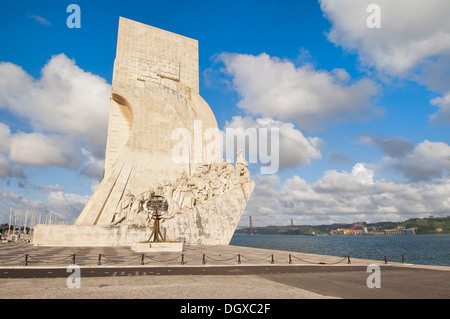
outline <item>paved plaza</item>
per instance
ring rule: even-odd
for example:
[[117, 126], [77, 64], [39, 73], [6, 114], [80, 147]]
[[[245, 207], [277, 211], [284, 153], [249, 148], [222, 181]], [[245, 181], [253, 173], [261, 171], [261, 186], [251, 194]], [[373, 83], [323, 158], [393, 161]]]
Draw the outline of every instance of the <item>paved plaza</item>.
[[[427, 266], [385, 262], [384, 260], [369, 260], [353, 258], [346, 256], [329, 256], [225, 245], [221, 246], [185, 246], [182, 252], [142, 254], [134, 252], [128, 247], [36, 247], [30, 244], [2, 243], [0, 251], [0, 296], [4, 299], [331, 299], [339, 298], [350, 299], [408, 299], [425, 298], [450, 299], [450, 267]], [[81, 268], [81, 289], [67, 288], [68, 266], [74, 262]], [[378, 264], [381, 270], [381, 288], [371, 288], [367, 287], [367, 265]]]
[[330, 256], [275, 250], [227, 245], [200, 246], [183, 246], [183, 252], [136, 253], [128, 247], [43, 247], [25, 243], [1, 243], [0, 267], [19, 266], [37, 267], [64, 266], [74, 263], [80, 266], [121, 266], [125, 267], [142, 265], [149, 266], [175, 266], [179, 265], [194, 266], [237, 265], [349, 265], [384, 264], [384, 260], [377, 260], [358, 259], [347, 256]]

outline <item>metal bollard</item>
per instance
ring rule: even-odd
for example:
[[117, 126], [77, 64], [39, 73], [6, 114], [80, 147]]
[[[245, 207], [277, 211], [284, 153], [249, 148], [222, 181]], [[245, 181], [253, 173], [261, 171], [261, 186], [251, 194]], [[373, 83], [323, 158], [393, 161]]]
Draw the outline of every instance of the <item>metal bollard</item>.
[[402, 256], [402, 261], [403, 265], [405, 263], [405, 259], [403, 254]]
[[141, 265], [144, 265], [144, 260], [145, 256], [143, 253], [141, 256]]
[[28, 254], [25, 254], [24, 266], [27, 266], [28, 260]]
[[184, 259], [184, 254], [182, 254], [181, 257], [181, 265], [184, 265], [185, 264]]
[[271, 258], [271, 264], [274, 264], [274, 257], [272, 253]]
[[351, 264], [350, 257], [351, 256], [347, 256], [348, 262], [348, 264]]
[[77, 255], [73, 254], [72, 259], [72, 264], [76, 265], [74, 264], [76, 264], [75, 259], [76, 261], [76, 256]]
[[99, 254], [97, 265], [101, 265], [101, 256], [103, 255]]
[[387, 257], [385, 255], [384, 258], [385, 264], [388, 264]]
[[206, 264], [206, 257], [204, 253], [203, 255], [202, 264]]
[[289, 264], [292, 264], [291, 254], [289, 254]]
[[241, 264], [240, 254], [238, 254], [238, 264]]

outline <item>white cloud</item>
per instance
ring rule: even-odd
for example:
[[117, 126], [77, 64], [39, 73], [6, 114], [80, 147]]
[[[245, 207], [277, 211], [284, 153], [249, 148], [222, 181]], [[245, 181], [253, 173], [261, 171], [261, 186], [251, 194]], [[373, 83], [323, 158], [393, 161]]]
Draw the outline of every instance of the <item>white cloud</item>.
[[[16, 120], [24, 122], [25, 126], [30, 128], [25, 132], [17, 131], [13, 132], [6, 124], [0, 122], [0, 178], [11, 177], [26, 179], [22, 168], [29, 166], [38, 167], [59, 167], [75, 170], [81, 169], [81, 173], [90, 178], [98, 178], [104, 158], [109, 111], [109, 100], [111, 88], [104, 79], [82, 70], [72, 60], [61, 54], [52, 57], [42, 69], [40, 79], [34, 79], [19, 66], [6, 62], [0, 62], [0, 108], [5, 108], [11, 113], [17, 116]], [[89, 197], [64, 192], [60, 185], [41, 186], [31, 185], [33, 183], [44, 184], [47, 180], [37, 172], [27, 185], [37, 190], [36, 194], [48, 193], [46, 200], [28, 198], [29, 192], [21, 195], [0, 190], [0, 210], [7, 211], [12, 207], [18, 210], [28, 210], [45, 215], [51, 212], [60, 219], [73, 222], [88, 201]], [[50, 175], [52, 170], [47, 171]]]
[[0, 154], [0, 178], [4, 178], [8, 176], [9, 176], [10, 171], [10, 167], [9, 162], [5, 157]]
[[83, 148], [82, 150], [81, 150], [84, 156], [88, 158], [88, 160], [81, 169], [80, 174], [97, 181], [101, 181], [103, 177], [104, 164], [104, 160], [96, 159], [89, 151], [89, 150]]
[[0, 152], [8, 152], [10, 149], [10, 141], [11, 135], [10, 128], [6, 125], [2, 123], [0, 123]]
[[53, 218], [56, 218], [64, 222], [73, 223], [79, 215], [89, 199], [89, 196], [81, 196], [76, 194], [66, 193], [62, 191], [56, 191], [58, 185], [47, 189], [49, 192], [46, 202], [36, 199], [30, 199], [15, 193], [6, 192], [0, 189], [0, 223], [5, 223], [9, 222], [9, 212], [11, 208], [15, 211], [24, 214], [27, 210], [29, 219], [33, 214], [36, 218], [41, 215], [41, 223], [43, 223], [46, 216], [47, 216], [51, 213]]
[[37, 132], [45, 134], [51, 133], [68, 136], [71, 140], [76, 138], [86, 142], [96, 156], [102, 157], [105, 149], [109, 109], [109, 100], [111, 89], [104, 79], [84, 71], [75, 65], [74, 61], [67, 58], [63, 53], [52, 57], [42, 70], [40, 79], [36, 80], [29, 75], [20, 67], [11, 63], [5, 62], [0, 63], [0, 107], [4, 107], [23, 118], [26, 118]]
[[380, 110], [373, 106], [371, 99], [379, 92], [376, 83], [366, 78], [351, 83], [349, 74], [344, 69], [336, 69], [331, 72], [314, 70], [309, 64], [296, 68], [292, 62], [271, 57], [264, 53], [257, 56], [240, 54], [224, 54], [220, 56], [226, 67], [225, 71], [232, 77], [233, 88], [239, 93], [241, 99], [238, 103], [239, 107], [252, 115], [272, 118], [283, 121], [293, 121], [302, 127], [312, 129], [318, 124], [347, 120], [349, 118], [361, 118], [370, 114], [380, 114]]
[[76, 147], [68, 136], [60, 136], [51, 134], [47, 135], [40, 133], [26, 133], [20, 132], [12, 134], [8, 126], [0, 122], [0, 156], [4, 159], [2, 162], [3, 173], [6, 171], [6, 166], [8, 166], [8, 174], [0, 174], [0, 179], [9, 176], [21, 178], [25, 178], [22, 168], [22, 166], [54, 166], [75, 169], [79, 166], [81, 160], [80, 156], [76, 153]]
[[40, 133], [18, 133], [11, 136], [10, 157], [10, 161], [32, 166], [54, 166], [70, 168], [77, 167], [79, 163], [79, 158], [75, 154], [71, 144], [67, 142], [67, 139], [51, 135], [44, 135]]
[[[321, 139], [317, 137], [305, 137], [301, 131], [296, 129], [292, 123], [278, 121], [268, 118], [257, 118], [234, 116], [231, 122], [226, 122], [224, 129], [231, 128], [243, 128], [242, 133], [249, 128], [254, 128], [258, 133], [260, 128], [275, 129], [279, 129], [279, 143], [277, 144], [269, 138], [261, 142], [268, 146], [268, 153], [271, 157], [278, 156], [279, 169], [290, 168], [298, 166], [310, 165], [312, 159], [317, 159], [321, 158], [320, 147], [322, 143]], [[258, 148], [251, 148], [255, 154], [249, 154], [249, 157], [259, 158], [261, 150]], [[258, 139], [265, 138], [262, 134], [258, 134]], [[269, 137], [271, 133], [267, 133]]]
[[435, 114], [431, 115], [430, 120], [433, 122], [439, 122], [450, 123], [450, 93], [448, 93], [442, 97], [438, 97], [431, 100], [431, 104], [439, 107], [439, 109]]
[[366, 21], [370, 14], [366, 11], [368, 6], [374, 2], [370, 0], [320, 0], [321, 9], [333, 25], [327, 36], [330, 41], [347, 49], [358, 53], [362, 63], [367, 66], [374, 67], [378, 70], [389, 75], [398, 76], [404, 76], [413, 68], [424, 62], [425, 59], [442, 54], [448, 54], [450, 47], [450, 23], [448, 16], [450, 9], [450, 3], [446, 0], [431, 0], [427, 1], [413, 0], [379, 0], [375, 2], [381, 8], [381, 29], [372, 29], [367, 27]]
[[329, 40], [349, 51], [357, 53], [362, 66], [369, 69], [374, 69], [382, 79], [391, 78], [410, 79], [426, 85], [430, 90], [437, 92], [443, 96], [431, 101], [432, 105], [436, 105], [441, 108], [437, 113], [431, 116], [430, 120], [450, 123], [450, 108], [448, 100], [450, 89], [449, 73], [450, 69], [450, 22], [448, 18], [450, 11], [450, 2], [446, 0], [431, 0], [427, 1], [415, 0], [379, 0], [375, 2], [381, 9], [381, 29], [371, 29], [366, 26], [366, 21], [370, 14], [366, 10], [368, 5], [374, 3], [372, 0], [320, 0], [321, 9], [332, 25], [327, 35]]
[[362, 163], [358, 163], [354, 165], [351, 173], [345, 172], [338, 172], [334, 170], [330, 170], [325, 172], [323, 177], [318, 181], [314, 184], [314, 188], [322, 192], [330, 192], [334, 193], [343, 192], [359, 192], [361, 187], [364, 185], [369, 185], [373, 184], [373, 171], [367, 169]]
[[440, 178], [450, 176], [450, 146], [443, 142], [434, 142], [426, 140], [416, 145], [409, 141], [397, 136], [381, 137], [377, 137], [365, 135], [360, 135], [357, 141], [364, 144], [373, 145], [377, 147], [388, 156], [383, 157], [380, 163], [371, 166], [376, 167], [381, 170], [393, 168], [404, 175], [408, 180], [413, 181], [431, 180], [436, 178]]
[[416, 183], [397, 183], [384, 179], [374, 180], [374, 172], [367, 168], [361, 163], [357, 163], [350, 172], [346, 171], [338, 172], [333, 170], [325, 172], [322, 178], [313, 183], [308, 183], [298, 175], [288, 178], [283, 184], [278, 180], [263, 178], [257, 178], [256, 186], [246, 210], [246, 215], [255, 216], [258, 221], [263, 221], [265, 225], [287, 224], [291, 216], [299, 223], [319, 224], [323, 223], [364, 221], [368, 222], [389, 221], [399, 221], [414, 217], [422, 217], [430, 215], [443, 216], [448, 215], [450, 208], [450, 177], [445, 177], [432, 181], [427, 181]]
[[413, 151], [409, 153], [403, 158], [395, 160], [391, 165], [403, 173], [407, 177], [412, 180], [427, 180], [435, 178], [441, 178], [445, 176], [449, 176], [450, 168], [450, 146], [442, 142], [433, 142], [426, 140], [423, 142], [418, 144]]
[[14, 177], [24, 179], [25, 177], [24, 173], [20, 164], [15, 163], [11, 163], [9, 159], [9, 154], [11, 147], [11, 143], [13, 136], [11, 133], [10, 128], [6, 125], [0, 122], [0, 178], [10, 177]]
[[358, 138], [358, 142], [365, 144], [375, 145], [383, 152], [392, 157], [402, 157], [411, 152], [414, 148], [414, 144], [400, 136], [378, 137], [366, 135], [360, 135]]
[[47, 197], [48, 205], [64, 219], [74, 221], [79, 215], [89, 200], [91, 196], [82, 196], [77, 194], [67, 193], [60, 191], [51, 191]]

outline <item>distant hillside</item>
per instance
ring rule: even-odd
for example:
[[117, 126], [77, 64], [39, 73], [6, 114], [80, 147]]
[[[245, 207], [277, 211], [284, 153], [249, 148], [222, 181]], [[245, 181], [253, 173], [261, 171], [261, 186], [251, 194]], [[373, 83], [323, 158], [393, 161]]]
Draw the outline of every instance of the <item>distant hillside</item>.
[[[253, 234], [268, 235], [310, 235], [314, 234], [319, 235], [328, 235], [333, 230], [352, 227], [361, 229], [363, 226], [369, 229], [372, 229], [378, 232], [388, 229], [416, 228], [416, 235], [431, 234], [450, 234], [450, 217], [437, 217], [435, 218], [417, 218], [411, 219], [401, 222], [381, 222], [369, 224], [365, 222], [353, 224], [342, 224], [320, 225], [304, 225], [282, 226], [253, 227]], [[235, 234], [250, 234], [250, 228], [236, 229]]]

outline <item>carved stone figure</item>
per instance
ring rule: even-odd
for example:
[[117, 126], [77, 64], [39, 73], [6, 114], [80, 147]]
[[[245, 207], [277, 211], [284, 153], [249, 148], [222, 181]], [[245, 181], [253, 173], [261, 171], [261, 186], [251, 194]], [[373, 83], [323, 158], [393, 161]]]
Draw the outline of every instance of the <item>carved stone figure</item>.
[[250, 179], [250, 174], [247, 168], [248, 164], [248, 163], [242, 155], [242, 150], [239, 150], [237, 154], [236, 165], [236, 173], [239, 178], [239, 183], [244, 183]]
[[134, 195], [132, 195], [130, 190], [126, 190], [124, 198], [121, 200], [118, 209], [114, 215], [113, 219], [112, 224], [115, 225], [125, 220], [128, 216], [133, 204], [134, 200]]
[[168, 208], [166, 220], [174, 217], [179, 211], [179, 206], [177, 202], [174, 198], [174, 188], [170, 182], [171, 181], [166, 181], [165, 184], [163, 191], [164, 196], [168, 203]]
[[242, 150], [237, 153], [236, 167], [233, 167], [230, 161], [217, 163], [204, 163], [197, 165], [197, 169], [191, 176], [184, 170], [173, 186], [169, 180], [165, 182], [164, 187], [158, 183], [155, 191], [151, 188], [147, 191], [135, 197], [128, 189], [112, 222], [113, 225], [120, 224], [131, 224], [148, 225], [151, 221], [151, 213], [147, 209], [149, 201], [155, 196], [162, 196], [167, 200], [168, 208], [166, 219], [171, 219], [176, 215], [182, 213], [206, 202], [222, 194], [230, 191], [240, 183], [245, 183], [249, 181], [248, 162], [242, 157]]

